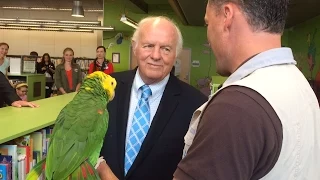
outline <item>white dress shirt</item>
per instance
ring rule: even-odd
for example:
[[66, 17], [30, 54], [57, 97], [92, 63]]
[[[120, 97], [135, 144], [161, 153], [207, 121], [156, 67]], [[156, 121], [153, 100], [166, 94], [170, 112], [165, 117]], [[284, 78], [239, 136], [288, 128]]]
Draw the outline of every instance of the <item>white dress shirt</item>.
[[[126, 138], [126, 143], [127, 141], [127, 137], [129, 137], [129, 135], [132, 124], [134, 113], [142, 92], [139, 88], [145, 84], [141, 78], [140, 74], [139, 73], [139, 69], [137, 69], [131, 90], [131, 95], [130, 99], [128, 119], [127, 123]], [[159, 105], [164, 91], [170, 75], [168, 74], [163, 80], [157, 83], [149, 85], [150, 88], [152, 92], [152, 95], [148, 98], [150, 109], [150, 127], [157, 110]]]

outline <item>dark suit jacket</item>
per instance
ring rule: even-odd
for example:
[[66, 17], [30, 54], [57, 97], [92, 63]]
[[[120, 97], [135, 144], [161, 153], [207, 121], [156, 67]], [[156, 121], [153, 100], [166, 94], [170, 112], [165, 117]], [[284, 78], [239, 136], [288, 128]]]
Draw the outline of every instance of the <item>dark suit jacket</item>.
[[21, 100], [16, 93], [15, 89], [12, 87], [6, 78], [4, 74], [0, 72], [0, 108], [3, 107], [4, 103], [10, 105], [15, 101]]
[[184, 145], [184, 137], [188, 129], [193, 112], [204, 103], [208, 99], [201, 92], [179, 80], [175, 76], [171, 75], [168, 81], [157, 111], [155, 115], [148, 133], [137, 156], [133, 165], [124, 178], [124, 166], [125, 144], [126, 133], [129, 105], [132, 84], [135, 74], [135, 70], [111, 74], [117, 81], [116, 94], [115, 99], [109, 103], [108, 107], [109, 115], [109, 126], [101, 153], [116, 176], [121, 180], [172, 180], [174, 171], [176, 170], [177, 165], [181, 159]]

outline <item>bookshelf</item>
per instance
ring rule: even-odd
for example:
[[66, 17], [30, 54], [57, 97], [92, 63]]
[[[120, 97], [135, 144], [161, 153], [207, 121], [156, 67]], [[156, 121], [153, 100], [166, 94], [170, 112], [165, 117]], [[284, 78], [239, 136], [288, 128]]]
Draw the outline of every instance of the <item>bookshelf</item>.
[[[90, 63], [94, 62], [95, 58], [78, 57], [74, 57], [74, 62], [78, 64], [79, 65], [81, 69], [84, 74], [85, 75], [86, 75], [89, 69], [89, 67]], [[41, 60], [42, 56], [37, 56], [39, 57], [34, 56], [24, 55], [8, 55], [6, 56], [10, 59], [8, 60], [14, 59], [19, 60], [17, 61], [22, 61], [24, 57], [27, 58], [34, 58], [38, 63], [42, 61]], [[61, 63], [62, 59], [62, 57], [51, 57], [51, 61], [55, 66], [55, 67]], [[22, 65], [21, 62], [19, 62], [19, 68]]]
[[38, 108], [26, 108], [28, 107], [20, 108], [11, 107], [0, 108], [0, 122], [1, 126], [0, 135], [0, 144], [33, 132], [49, 126], [55, 123], [56, 118], [60, 112], [63, 107], [72, 100], [76, 93], [69, 93], [69, 94], [33, 101], [41, 106]]

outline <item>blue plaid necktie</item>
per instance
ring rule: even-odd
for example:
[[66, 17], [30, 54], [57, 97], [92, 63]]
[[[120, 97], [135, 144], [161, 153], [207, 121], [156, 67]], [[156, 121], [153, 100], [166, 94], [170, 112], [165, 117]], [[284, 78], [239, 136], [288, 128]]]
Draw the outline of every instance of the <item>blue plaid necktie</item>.
[[152, 95], [152, 92], [148, 85], [143, 85], [143, 86], [139, 88], [142, 90], [141, 98], [139, 100], [136, 108], [134, 114], [132, 124], [126, 144], [125, 163], [125, 174], [128, 174], [127, 173], [134, 161], [147, 134], [150, 126], [150, 109], [148, 99], [149, 96]]

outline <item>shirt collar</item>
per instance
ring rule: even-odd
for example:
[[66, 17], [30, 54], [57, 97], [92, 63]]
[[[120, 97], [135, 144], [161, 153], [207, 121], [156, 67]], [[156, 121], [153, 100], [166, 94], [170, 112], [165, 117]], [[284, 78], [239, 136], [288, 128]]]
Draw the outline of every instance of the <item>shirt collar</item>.
[[[152, 96], [151, 94], [150, 98], [157, 97], [163, 93], [167, 83], [169, 79], [170, 74], [168, 74], [164, 79], [159, 82], [152, 84], [149, 85], [150, 88], [152, 92]], [[136, 72], [133, 84], [133, 89], [136, 95], [139, 91], [139, 88], [145, 84], [142, 79], [139, 72], [139, 67]]]
[[269, 66], [285, 64], [296, 64], [296, 60], [295, 62], [292, 52], [293, 51], [289, 48], [274, 48], [276, 49], [271, 49], [258, 54], [250, 59], [240, 67], [232, 74], [229, 77], [223, 84], [223, 86], [230, 84], [236, 81], [240, 80], [254, 72], [255, 70]]

